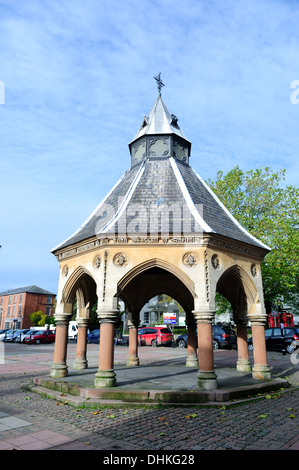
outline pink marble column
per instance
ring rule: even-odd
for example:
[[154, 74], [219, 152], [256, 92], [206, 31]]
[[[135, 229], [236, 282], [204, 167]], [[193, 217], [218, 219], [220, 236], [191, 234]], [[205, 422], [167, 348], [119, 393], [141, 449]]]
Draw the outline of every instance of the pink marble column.
[[68, 376], [67, 357], [68, 329], [70, 315], [64, 314], [58, 316], [56, 320], [56, 329], [55, 344], [53, 364], [51, 369], [50, 376], [54, 378], [60, 378]]
[[100, 320], [100, 334], [99, 357], [99, 365], [98, 370], [95, 377], [95, 386], [99, 388], [106, 387], [114, 387], [116, 384], [116, 375], [114, 371], [114, 347], [115, 327], [115, 323], [117, 319], [118, 310], [97, 313]]
[[76, 352], [76, 358], [74, 362], [74, 369], [84, 369], [88, 368], [87, 353], [87, 337], [88, 319], [79, 319], [77, 320], [78, 326], [77, 347]]
[[130, 366], [138, 366], [139, 364], [138, 351], [138, 329], [139, 321], [130, 320], [128, 321], [129, 333], [129, 356], [127, 361], [127, 365]]
[[198, 365], [199, 369], [197, 379], [197, 384], [200, 389], [206, 390], [210, 390], [218, 388], [217, 377], [214, 368], [213, 336], [212, 329], [212, 322], [214, 318], [215, 312], [208, 310], [204, 311], [197, 311], [193, 312], [195, 318], [197, 323], [198, 347]]
[[196, 327], [196, 323], [194, 322], [189, 322], [187, 323], [188, 329], [188, 344], [187, 346], [188, 350], [188, 354], [186, 362], [186, 366], [189, 367], [198, 367], [197, 348], [197, 340]]
[[247, 321], [242, 319], [236, 321], [237, 323], [237, 340], [238, 358], [236, 367], [238, 371], [251, 371], [251, 364], [249, 358], [248, 348], [247, 335]]

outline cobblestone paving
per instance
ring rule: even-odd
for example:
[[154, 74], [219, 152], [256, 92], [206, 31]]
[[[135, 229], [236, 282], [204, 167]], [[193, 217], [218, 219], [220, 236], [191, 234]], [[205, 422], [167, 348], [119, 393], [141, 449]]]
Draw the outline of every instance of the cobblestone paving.
[[[53, 399], [45, 398], [23, 389], [22, 385], [31, 382], [31, 376], [13, 376], [0, 378], [0, 411], [13, 409], [16, 416], [16, 409], [19, 417], [32, 423], [29, 432], [48, 429], [62, 433], [77, 440], [74, 448], [112, 449], [177, 450], [223, 450], [227, 449], [240, 450], [271, 450], [286, 449], [299, 450], [299, 389], [281, 390], [265, 398], [229, 407], [222, 406], [216, 407], [211, 406], [170, 408], [118, 408], [76, 409], [66, 404], [59, 404]], [[0, 441], [6, 439], [12, 432], [0, 431]], [[24, 428], [13, 431], [14, 436], [22, 435]]]

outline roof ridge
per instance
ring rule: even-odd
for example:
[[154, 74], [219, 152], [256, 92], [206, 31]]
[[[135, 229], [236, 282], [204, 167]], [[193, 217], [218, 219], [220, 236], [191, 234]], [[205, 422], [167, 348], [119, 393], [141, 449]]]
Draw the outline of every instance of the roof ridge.
[[[36, 285], [30, 285], [28, 286], [10, 289], [0, 292], [0, 296], [9, 295], [20, 293], [42, 293], [52, 295], [57, 295], [40, 287]], [[35, 289], [39, 291], [40, 292], [33, 292], [31, 291]]]

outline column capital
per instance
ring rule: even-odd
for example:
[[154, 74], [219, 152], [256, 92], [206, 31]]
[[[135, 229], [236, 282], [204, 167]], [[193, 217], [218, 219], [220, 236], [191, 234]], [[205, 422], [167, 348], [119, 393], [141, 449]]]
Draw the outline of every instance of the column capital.
[[58, 326], [61, 325], [59, 326], [67, 325], [71, 319], [72, 314], [61, 312], [63, 313], [55, 313], [54, 316], [57, 327]]
[[201, 309], [203, 310], [197, 310], [192, 312], [197, 323], [212, 323], [215, 317], [215, 313], [217, 313], [213, 310], [205, 309]]
[[100, 322], [103, 323], [116, 323], [116, 322], [118, 319], [119, 310], [115, 309], [115, 310], [98, 309], [97, 312], [97, 316]]
[[248, 314], [247, 318], [250, 323], [251, 321], [251, 325], [254, 326], [265, 326], [267, 321], [267, 315], [262, 313], [258, 313], [260, 314]]
[[76, 318], [76, 321], [78, 325], [78, 329], [80, 327], [87, 327], [89, 323], [89, 319], [83, 318]]

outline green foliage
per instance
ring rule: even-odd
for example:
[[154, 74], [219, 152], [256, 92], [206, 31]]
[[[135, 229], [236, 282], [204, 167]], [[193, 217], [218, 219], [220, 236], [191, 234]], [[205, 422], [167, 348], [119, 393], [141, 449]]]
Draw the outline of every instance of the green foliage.
[[289, 295], [299, 291], [299, 189], [292, 186], [286, 186], [281, 183], [285, 177], [285, 170], [274, 172], [268, 167], [244, 172], [237, 166], [224, 175], [222, 171], [218, 172], [215, 181], [208, 180], [207, 183], [231, 213], [248, 232], [270, 247], [271, 251], [265, 258], [262, 264], [262, 269], [265, 301], [272, 301], [281, 295], [286, 301]]
[[32, 324], [32, 326], [44, 326], [45, 324], [46, 316], [42, 311], [38, 311], [30, 314], [30, 320]]
[[216, 313], [217, 315], [224, 314], [227, 312], [233, 313], [232, 312], [232, 308], [230, 303], [224, 296], [217, 292], [216, 295], [215, 299], [216, 309]]
[[45, 324], [49, 325], [53, 324], [51, 325], [56, 325], [55, 318], [56, 317], [50, 316], [46, 316], [45, 323]]

